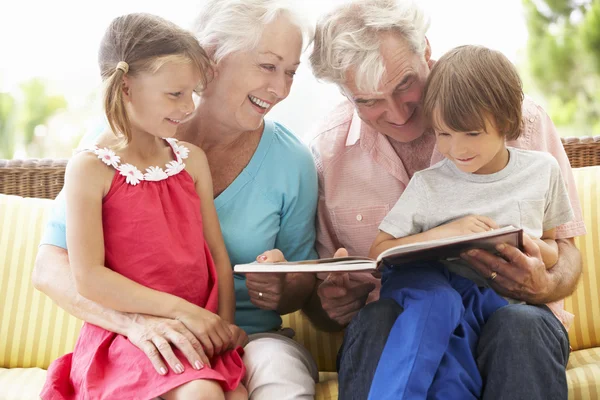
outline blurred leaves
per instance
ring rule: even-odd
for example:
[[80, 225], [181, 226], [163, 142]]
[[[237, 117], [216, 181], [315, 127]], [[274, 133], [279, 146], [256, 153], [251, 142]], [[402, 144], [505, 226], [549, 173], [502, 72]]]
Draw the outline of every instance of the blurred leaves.
[[8, 93], [0, 93], [0, 158], [9, 158], [14, 152], [15, 116], [15, 99]]
[[529, 69], [536, 87], [549, 99], [549, 113], [556, 124], [569, 127], [582, 134], [600, 134], [600, 32], [600, 0], [523, 0], [529, 34], [528, 49]]
[[47, 123], [51, 117], [61, 110], [66, 109], [68, 103], [63, 96], [53, 96], [48, 94], [45, 82], [38, 78], [34, 78], [21, 84], [17, 93], [0, 93], [0, 158], [12, 158], [18, 139], [26, 149], [34, 141], [36, 128]]

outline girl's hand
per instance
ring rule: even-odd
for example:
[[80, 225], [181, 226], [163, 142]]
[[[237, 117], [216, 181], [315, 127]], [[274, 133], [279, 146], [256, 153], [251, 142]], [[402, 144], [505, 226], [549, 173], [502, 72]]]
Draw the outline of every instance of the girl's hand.
[[211, 358], [215, 355], [221, 353], [231, 346], [233, 336], [227, 322], [217, 315], [203, 308], [192, 305], [191, 310], [177, 317], [196, 337], [202, 345], [207, 356]]
[[446, 238], [488, 231], [500, 227], [491, 219], [484, 216], [470, 215], [440, 226], [431, 230], [436, 232], [436, 238]]

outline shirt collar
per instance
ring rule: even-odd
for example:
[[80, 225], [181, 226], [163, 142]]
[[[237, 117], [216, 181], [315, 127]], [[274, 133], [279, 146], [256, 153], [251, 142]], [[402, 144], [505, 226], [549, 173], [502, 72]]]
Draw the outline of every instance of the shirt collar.
[[361, 135], [362, 121], [355, 110], [354, 110], [347, 137], [346, 143], [346, 147], [355, 145], [359, 139]]

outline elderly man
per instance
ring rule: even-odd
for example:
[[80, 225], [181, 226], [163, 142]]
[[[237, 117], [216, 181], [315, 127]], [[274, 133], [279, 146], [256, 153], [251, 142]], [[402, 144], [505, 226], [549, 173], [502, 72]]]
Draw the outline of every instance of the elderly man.
[[[423, 89], [432, 65], [430, 44], [426, 36], [428, 21], [423, 12], [411, 1], [393, 0], [362, 0], [341, 6], [322, 18], [318, 24], [311, 62], [316, 78], [337, 84], [347, 100], [332, 112], [313, 140], [312, 147], [319, 175], [319, 199], [317, 249], [321, 257], [331, 256], [337, 248], [346, 248], [351, 255], [366, 256], [383, 218], [401, 195], [414, 173], [440, 160], [442, 156], [434, 150], [435, 137], [429, 133], [420, 103]], [[479, 273], [490, 280], [491, 285], [498, 293], [522, 303], [507, 306], [495, 313], [483, 330], [478, 347], [477, 362], [484, 381], [483, 399], [567, 399], [566, 368], [569, 351], [567, 332], [557, 318], [542, 304], [564, 298], [574, 290], [581, 271], [580, 257], [572, 238], [586, 233], [569, 163], [553, 124], [543, 110], [529, 99], [525, 99], [523, 107], [523, 131], [519, 140], [508, 143], [515, 147], [549, 152], [558, 160], [568, 188], [575, 219], [557, 229], [559, 260], [555, 266], [547, 270], [539, 255], [525, 254], [509, 246], [502, 259], [480, 249], [465, 256]], [[333, 274], [319, 277], [312, 298], [304, 309], [318, 325], [325, 329], [339, 329], [348, 325], [338, 360], [341, 399], [366, 399], [388, 333], [402, 309], [392, 300], [378, 300], [379, 288], [375, 279], [359, 274]]]

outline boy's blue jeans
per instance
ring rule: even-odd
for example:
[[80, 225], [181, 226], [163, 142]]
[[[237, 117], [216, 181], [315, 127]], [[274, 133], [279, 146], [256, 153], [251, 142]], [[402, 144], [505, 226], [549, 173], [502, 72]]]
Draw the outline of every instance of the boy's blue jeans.
[[441, 263], [429, 262], [384, 269], [382, 280], [381, 298], [392, 298], [404, 309], [392, 327], [377, 367], [369, 393], [369, 399], [377, 400], [394, 399], [425, 399], [464, 400], [481, 398], [482, 380], [476, 361], [477, 344], [483, 326], [494, 312], [509, 303], [491, 289], [479, 287], [470, 280], [450, 272]]

